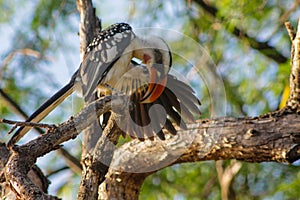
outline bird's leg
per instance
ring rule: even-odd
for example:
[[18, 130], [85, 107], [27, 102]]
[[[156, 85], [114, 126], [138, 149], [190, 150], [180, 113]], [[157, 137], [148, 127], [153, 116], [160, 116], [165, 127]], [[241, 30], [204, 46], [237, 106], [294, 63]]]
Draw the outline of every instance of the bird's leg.
[[102, 85], [110, 90], [110, 94], [113, 94], [117, 96], [124, 95], [124, 92], [121, 91], [116, 89], [116, 88], [113, 87], [106, 83], [105, 83]]

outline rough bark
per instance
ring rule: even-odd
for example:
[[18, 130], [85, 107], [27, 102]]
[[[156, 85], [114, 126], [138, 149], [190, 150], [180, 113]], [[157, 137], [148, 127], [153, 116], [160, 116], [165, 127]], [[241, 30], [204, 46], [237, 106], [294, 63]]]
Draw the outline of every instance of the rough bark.
[[[0, 95], [1, 99], [9, 109], [13, 111], [16, 114], [22, 117], [26, 120], [28, 117], [28, 116], [20, 106], [5, 92], [0, 88]], [[67, 151], [67, 150], [62, 147], [63, 148], [58, 149], [57, 152], [57, 153], [61, 155], [66, 162], [67, 166], [73, 171], [77, 173], [81, 173], [81, 167], [82, 169], [80, 162]], [[43, 133], [44, 135], [44, 130], [43, 130], [39, 127], [34, 127], [37, 132], [42, 135]]]
[[[188, 130], [184, 131], [179, 131], [177, 136], [171, 137], [164, 141], [158, 140], [141, 142], [134, 140], [124, 145], [115, 151], [112, 163], [107, 175], [107, 178], [101, 187], [101, 195], [110, 199], [138, 199], [139, 190], [143, 182], [135, 180], [143, 180], [149, 175], [158, 170], [177, 163], [194, 162], [209, 160], [222, 160], [235, 159], [250, 162], [276, 162], [291, 163], [300, 158], [300, 116], [292, 110], [284, 110], [282, 111], [273, 113], [253, 118], [242, 118], [238, 119], [229, 117], [211, 120], [201, 120], [196, 123], [188, 125]], [[128, 183], [134, 182], [133, 186]]]
[[[7, 181], [13, 190], [20, 199], [57, 199], [55, 197], [48, 195], [39, 189], [30, 179], [26, 174], [27, 174], [38, 157], [40, 157], [60, 147], [60, 144], [66, 141], [74, 138], [82, 131], [91, 124], [94, 118], [110, 110], [112, 105], [117, 108], [123, 109], [124, 103], [124, 99], [119, 97], [106, 97], [96, 101], [87, 106], [78, 114], [58, 126], [47, 131], [47, 133], [21, 146], [15, 146], [12, 150], [10, 158], [6, 164], [6, 168], [4, 172]], [[94, 112], [92, 112], [96, 107], [97, 112], [95, 117]]]
[[[82, 177], [78, 194], [78, 200], [83, 199], [96, 199], [98, 195], [98, 188], [100, 179], [103, 179], [104, 175], [99, 171], [92, 167], [93, 163], [93, 150], [102, 133], [101, 133], [98, 121], [96, 120], [83, 132], [82, 147], [82, 151], [81, 162], [83, 166]], [[101, 22], [97, 17], [95, 13], [95, 9], [92, 4], [92, 0], [76, 0], [77, 6], [80, 16], [80, 29], [79, 33], [80, 37], [80, 56], [82, 61], [83, 59], [86, 48], [92, 41], [96, 34], [101, 31]]]
[[83, 59], [85, 52], [85, 50], [89, 43], [91, 43], [93, 39], [101, 30], [101, 22], [97, 17], [95, 13], [95, 9], [92, 4], [92, 0], [76, 0], [77, 8], [79, 12], [80, 16], [80, 29], [79, 33], [80, 37], [80, 54], [81, 60]]
[[293, 109], [295, 109], [300, 112], [299, 108], [300, 96], [300, 72], [299, 67], [300, 69], [300, 22], [298, 22], [297, 32], [296, 34], [293, 28], [289, 22], [288, 23], [287, 21], [286, 26], [287, 29], [292, 42], [291, 57], [290, 64], [291, 62], [292, 69], [291, 67], [290, 80], [290, 93], [289, 98], [287, 102], [287, 105]]

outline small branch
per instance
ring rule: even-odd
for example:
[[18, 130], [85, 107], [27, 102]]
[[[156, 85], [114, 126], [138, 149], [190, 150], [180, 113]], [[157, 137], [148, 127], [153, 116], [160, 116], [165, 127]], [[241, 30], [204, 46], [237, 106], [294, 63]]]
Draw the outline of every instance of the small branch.
[[115, 97], [109, 96], [102, 99], [96, 101], [92, 103], [87, 106], [79, 113], [75, 116], [70, 118], [67, 122], [61, 124], [47, 133], [38, 138], [18, 147], [14, 147], [14, 151], [7, 164], [5, 172], [5, 176], [16, 193], [23, 199], [55, 199], [55, 198], [44, 193], [37, 187], [32, 182], [26, 175], [30, 168], [35, 163], [37, 158], [44, 155], [49, 152], [58, 148], [61, 143], [76, 137], [79, 133], [87, 127], [93, 121], [95, 116], [93, 111], [94, 111], [96, 107], [96, 117], [98, 117], [102, 114], [109, 111], [112, 105], [117, 108], [124, 109], [124, 97]]
[[[25, 119], [28, 118], [27, 114], [23, 111], [19, 105], [10, 97], [0, 88], [0, 93], [1, 99], [8, 108], [19, 115], [25, 118]], [[0, 76], [1, 78], [1, 74]]]
[[56, 127], [55, 125], [51, 124], [50, 125], [48, 124], [41, 123], [29, 122], [19, 121], [4, 119], [0, 119], [0, 123], [12, 124], [15, 126], [9, 131], [9, 135], [17, 126], [24, 126], [37, 127], [41, 128], [52, 129]]
[[7, 56], [3, 59], [3, 61], [0, 66], [0, 80], [2, 80], [3, 76], [3, 74], [5, 70], [8, 65], [12, 60], [15, 56], [16, 55], [20, 54], [26, 56], [30, 56], [34, 57], [38, 59], [42, 59], [51, 60], [50, 58], [45, 56], [45, 57], [39, 52], [32, 49], [26, 48], [24, 49], [19, 49], [12, 52]]
[[290, 22], [285, 22], [285, 25], [288, 32], [289, 36], [291, 40], [292, 41], [293, 41], [296, 35], [295, 31], [293, 27]]
[[286, 27], [292, 41], [291, 54], [291, 65], [290, 84], [290, 94], [289, 98], [287, 102], [287, 106], [294, 110], [300, 111], [300, 18], [299, 18], [297, 30], [296, 34], [290, 23], [286, 23]]
[[238, 161], [232, 159], [230, 165], [225, 168], [225, 171], [222, 166], [223, 162], [222, 160], [218, 160], [216, 163], [216, 170], [218, 175], [219, 183], [220, 181], [221, 190], [222, 200], [235, 199], [233, 195], [235, 195], [230, 192], [231, 185], [234, 177], [238, 172], [242, 166], [242, 163]]
[[92, 168], [93, 168], [100, 172], [101, 175], [98, 186], [104, 181], [105, 177], [106, 174], [111, 162], [113, 155], [115, 149], [116, 151], [116, 146], [120, 135], [121, 135], [122, 131], [118, 126], [116, 122], [115, 121], [116, 118], [118, 118], [115, 113], [112, 113], [109, 121], [105, 128], [101, 137], [97, 142], [97, 143], [93, 152], [93, 160], [92, 164], [93, 164]]
[[299, 8], [300, 0], [295, 0], [293, 5], [281, 16], [279, 21], [282, 23], [283, 23], [289, 18], [291, 14]]
[[69, 167], [67, 166], [63, 166], [65, 167], [62, 167], [53, 171], [48, 172], [47, 177], [49, 177], [53, 175], [57, 175], [56, 174], [65, 170], [69, 169]]
[[77, 159], [69, 153], [66, 149], [62, 148], [58, 149], [57, 151], [61, 156], [62, 154], [62, 156], [66, 163], [69, 168], [74, 172], [78, 174], [81, 174], [82, 168], [82, 167], [78, 159]]
[[[28, 118], [28, 116], [16, 102], [6, 93], [0, 88], [0, 96], [3, 98], [1, 98], [7, 107], [8, 107], [17, 114], [26, 119]], [[63, 148], [61, 148], [57, 150], [58, 153], [62, 155], [70, 169], [75, 172], [79, 174], [81, 173], [81, 169], [82, 169], [80, 162], [66, 150]], [[40, 134], [44, 134], [44, 132], [41, 128], [37, 127], [34, 127], [36, 131]]]

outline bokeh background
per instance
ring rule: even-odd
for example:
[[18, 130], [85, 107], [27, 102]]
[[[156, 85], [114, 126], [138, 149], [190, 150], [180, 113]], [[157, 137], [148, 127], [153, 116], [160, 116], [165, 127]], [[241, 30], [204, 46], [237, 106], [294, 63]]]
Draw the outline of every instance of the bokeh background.
[[[225, 105], [226, 109], [217, 114], [236, 117], [255, 116], [283, 107], [288, 93], [290, 44], [290, 40], [284, 26], [284, 21], [291, 21], [295, 26], [300, 13], [299, 0], [256, 0], [252, 1], [240, 0], [209, 1], [193, 0], [164, 1], [152, 0], [143, 1], [125, 0], [114, 1], [98, 0], [93, 2], [103, 28], [115, 22], [128, 22], [134, 29], [152, 27], [179, 33], [195, 41], [198, 45], [185, 45], [180, 37], [172, 37], [172, 34], [165, 34], [164, 39], [181, 55], [174, 55], [174, 69], [182, 73], [190, 71], [189, 65], [194, 60], [183, 60], [182, 57], [190, 58], [199, 46], [210, 56], [211, 62], [222, 82], [220, 86], [225, 88], [226, 99], [213, 99]], [[68, 81], [80, 64], [79, 39], [78, 33], [79, 19], [75, 0], [50, 1], [46, 0], [23, 1], [19, 0], [0, 0], [0, 88], [19, 104], [26, 113], [30, 114], [44, 101]], [[140, 199], [221, 199], [222, 195], [220, 182], [228, 170], [239, 167], [230, 178], [229, 190], [231, 199], [267, 200], [276, 199], [298, 199], [300, 195], [300, 183], [299, 162], [289, 165], [274, 163], [248, 163], [237, 161], [210, 161], [206, 162], [176, 165], [160, 171], [147, 178], [143, 186]], [[72, 172], [61, 157], [53, 152], [38, 160], [38, 164], [51, 181], [50, 193], [66, 199], [75, 199], [80, 180], [80, 175]], [[73, 95], [49, 116], [43, 122], [59, 123], [80, 110], [82, 103], [79, 96]], [[211, 118], [211, 92], [202, 77], [198, 81], [193, 79], [190, 83], [203, 103], [201, 107], [202, 118]], [[24, 120], [19, 116], [0, 98], [0, 118]], [[64, 144], [69, 151], [79, 159], [81, 150], [80, 146], [81, 142], [79, 138]], [[5, 141], [9, 139], [7, 132], [11, 127], [0, 124], [0, 140]], [[21, 143], [38, 135], [33, 131], [23, 139]]]

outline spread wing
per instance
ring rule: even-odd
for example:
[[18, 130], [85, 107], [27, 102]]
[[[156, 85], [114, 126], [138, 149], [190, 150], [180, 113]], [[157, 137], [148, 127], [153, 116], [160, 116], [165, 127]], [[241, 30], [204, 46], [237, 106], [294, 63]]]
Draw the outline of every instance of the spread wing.
[[127, 131], [131, 136], [136, 137], [142, 140], [145, 136], [151, 139], [155, 133], [159, 138], [164, 140], [165, 138], [162, 128], [167, 129], [171, 134], [175, 135], [177, 131], [176, 130], [172, 122], [175, 122], [179, 127], [183, 129], [187, 129], [186, 122], [192, 122], [195, 120], [194, 116], [200, 116], [200, 112], [199, 107], [201, 103], [197, 97], [196, 97], [192, 88], [183, 82], [177, 79], [173, 75], [168, 75], [168, 81], [166, 87], [164, 91], [161, 95], [155, 102], [146, 104], [140, 104], [136, 100], [140, 98], [141, 93], [134, 93], [132, 96], [132, 101], [135, 102], [133, 108], [130, 112], [131, 119], [137, 124], [128, 124]]
[[[125, 121], [121, 125], [122, 130], [134, 138], [139, 138], [140, 140], [144, 140], [144, 138], [153, 138], [154, 134], [157, 134], [159, 138], [164, 139], [165, 137], [161, 128], [167, 129], [172, 134], [176, 134], [176, 130], [173, 124], [174, 121], [180, 128], [186, 129], [186, 122], [192, 122], [195, 120], [194, 116], [198, 116], [201, 114], [199, 110], [200, 102], [194, 93], [193, 89], [185, 83], [177, 79], [173, 75], [168, 75], [168, 81], [165, 90], [157, 100], [152, 103], [139, 103], [147, 89], [147, 82], [146, 77], [149, 77], [149, 73], [146, 67], [135, 63], [131, 63], [131, 71], [130, 69], [127, 77], [126, 73], [120, 80], [121, 85], [116, 85], [115, 89], [125, 94], [130, 96], [133, 106], [129, 108], [129, 116], [127, 116]], [[104, 119], [104, 124], [106, 123]]]
[[124, 51], [130, 44], [130, 43], [135, 36], [131, 28], [128, 24], [124, 23], [119, 23], [113, 25], [102, 31], [99, 34], [87, 48], [85, 57], [80, 67], [79, 71], [82, 84], [82, 88], [83, 96], [87, 102], [93, 95], [98, 84], [102, 81], [109, 71], [120, 57]]

